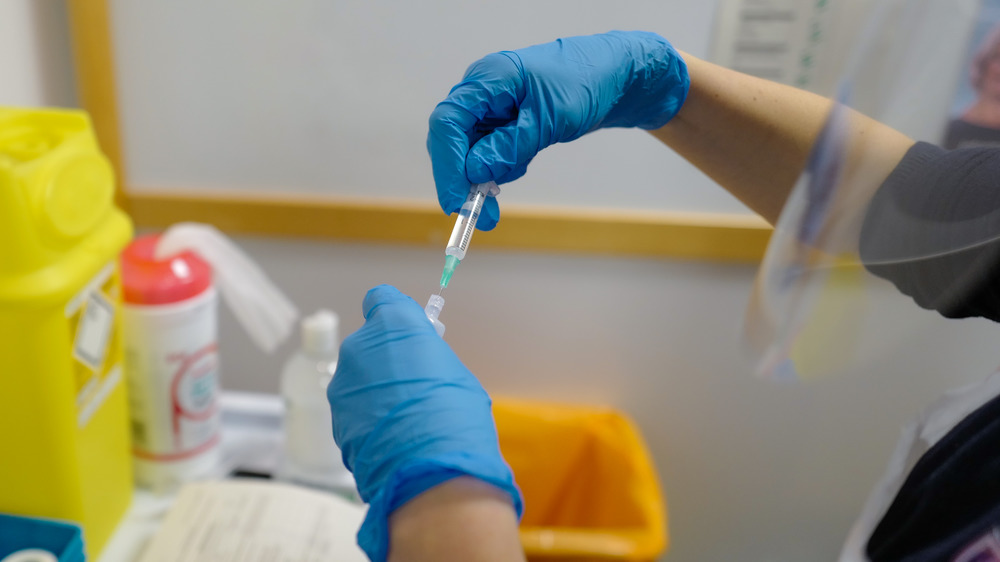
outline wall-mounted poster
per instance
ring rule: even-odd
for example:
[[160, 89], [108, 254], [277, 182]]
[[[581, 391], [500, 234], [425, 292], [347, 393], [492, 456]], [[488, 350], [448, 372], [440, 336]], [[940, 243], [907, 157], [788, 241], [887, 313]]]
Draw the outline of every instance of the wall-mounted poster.
[[812, 87], [823, 45], [827, 42], [826, 33], [831, 10], [828, 0], [724, 0], [719, 4], [712, 48], [712, 58], [717, 63], [747, 74], [805, 88]]
[[962, 64], [963, 71], [960, 76], [951, 110], [951, 114], [942, 144], [947, 149], [971, 146], [1000, 146], [1000, 0], [982, 0], [982, 6], [973, 28], [968, 48]]

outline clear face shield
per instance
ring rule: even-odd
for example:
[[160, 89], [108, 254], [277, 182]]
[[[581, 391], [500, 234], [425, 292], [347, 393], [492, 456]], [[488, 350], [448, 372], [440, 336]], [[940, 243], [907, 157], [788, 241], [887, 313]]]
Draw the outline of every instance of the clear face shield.
[[[842, 44], [855, 46], [848, 60], [837, 63], [843, 70], [824, 69], [842, 78], [824, 94], [835, 101], [803, 172], [782, 211], [757, 276], [746, 318], [745, 338], [757, 361], [757, 373], [775, 380], [804, 380], [868, 365], [914, 345], [942, 308], [948, 316], [983, 282], [982, 265], [972, 266], [960, 256], [1000, 238], [1000, 213], [976, 216], [933, 211], [949, 205], [948, 197], [929, 202], [918, 190], [910, 199], [905, 186], [883, 190], [896, 177], [899, 160], [877, 138], [865, 134], [865, 116], [892, 127], [915, 140], [942, 145], [956, 102], [956, 92], [969, 73], [970, 41], [981, 13], [977, 0], [879, 0], [868, 4], [865, 27], [842, 25], [832, 30]], [[842, 2], [832, 9], [859, 10]]]

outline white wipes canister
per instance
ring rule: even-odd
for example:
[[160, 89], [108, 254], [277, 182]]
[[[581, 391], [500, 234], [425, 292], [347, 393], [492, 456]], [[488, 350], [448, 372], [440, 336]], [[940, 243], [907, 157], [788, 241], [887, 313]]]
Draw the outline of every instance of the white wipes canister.
[[211, 473], [219, 462], [220, 416], [218, 408], [217, 297], [213, 286], [211, 266], [192, 252], [185, 251], [161, 260], [154, 259], [158, 236], [137, 237], [121, 256], [124, 296], [125, 366], [128, 377], [136, 480], [140, 486], [161, 492], [169, 491], [182, 483]]

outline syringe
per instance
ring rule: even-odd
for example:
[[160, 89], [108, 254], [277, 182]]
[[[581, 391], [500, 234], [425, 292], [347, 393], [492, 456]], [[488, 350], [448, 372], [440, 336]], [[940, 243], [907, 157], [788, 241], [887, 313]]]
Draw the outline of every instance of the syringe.
[[440, 281], [441, 290], [446, 288], [457, 266], [465, 256], [481, 210], [487, 196], [496, 196], [500, 190], [494, 181], [490, 181], [485, 183], [472, 185], [467, 199], [458, 212], [458, 216], [446, 248], [446, 260]]
[[434, 326], [439, 336], [443, 337], [446, 326], [438, 319], [445, 303], [441, 293], [447, 286], [457, 266], [465, 256], [480, 213], [487, 196], [496, 196], [500, 191], [495, 182], [491, 181], [486, 183], [472, 185], [468, 197], [458, 212], [458, 216], [446, 249], [446, 260], [440, 281], [440, 287], [437, 294], [432, 294], [425, 308], [425, 313], [428, 319]]

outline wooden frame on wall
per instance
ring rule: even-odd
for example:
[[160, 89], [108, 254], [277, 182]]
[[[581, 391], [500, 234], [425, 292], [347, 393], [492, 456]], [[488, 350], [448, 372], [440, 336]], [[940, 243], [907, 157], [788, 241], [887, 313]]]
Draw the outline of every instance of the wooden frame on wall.
[[[407, 244], [444, 245], [453, 223], [436, 206], [295, 194], [290, 195], [219, 191], [131, 189], [122, 151], [117, 104], [109, 0], [68, 0], [74, 55], [81, 106], [90, 113], [100, 143], [119, 176], [116, 204], [129, 213], [138, 227], [161, 228], [180, 221], [206, 222], [232, 233], [278, 236], [303, 236]], [[665, 212], [597, 211], [507, 206], [503, 208], [501, 228], [477, 236], [477, 246], [533, 251], [550, 251], [741, 262], [760, 261], [772, 230], [763, 219], [750, 215]]]

